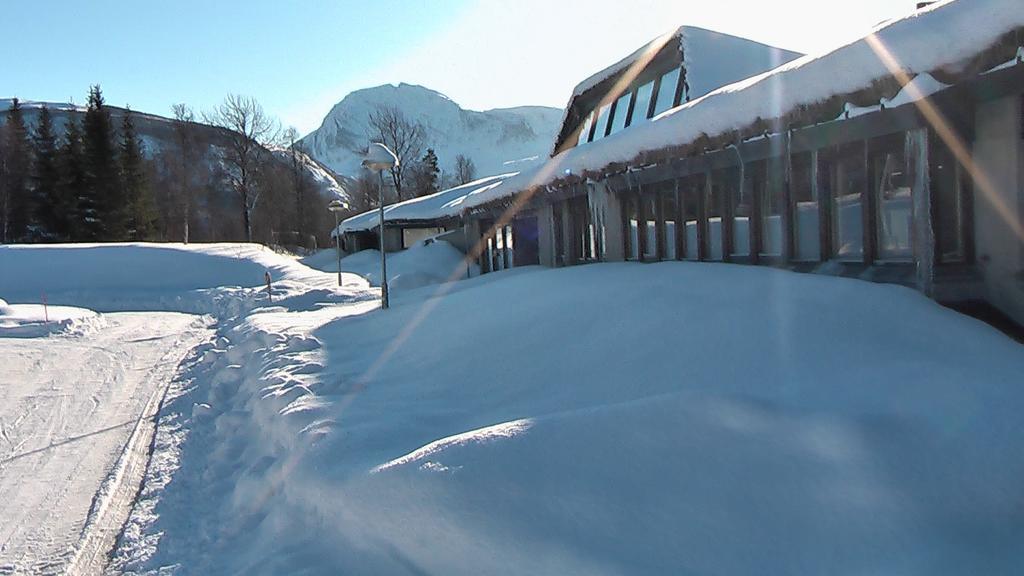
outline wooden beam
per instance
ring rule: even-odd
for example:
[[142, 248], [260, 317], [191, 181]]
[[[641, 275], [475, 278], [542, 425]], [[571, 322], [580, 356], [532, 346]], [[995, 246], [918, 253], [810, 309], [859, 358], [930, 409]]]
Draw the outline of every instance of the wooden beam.
[[644, 261], [647, 248], [646, 219], [647, 221], [646, 206], [644, 200], [644, 192], [642, 186], [638, 186], [636, 195], [637, 211], [637, 247], [638, 245], [637, 258], [638, 261]]
[[917, 288], [928, 297], [934, 297], [934, 269], [936, 261], [935, 236], [933, 226], [932, 194], [929, 178], [928, 131], [925, 127], [905, 133], [905, 151], [906, 169], [912, 180], [913, 252], [915, 260]]
[[864, 264], [871, 265], [877, 258], [877, 245], [876, 238], [877, 220], [876, 201], [879, 182], [879, 175], [875, 174], [871, 157], [872, 150], [870, 142], [866, 140], [861, 144], [862, 156], [862, 165], [865, 171], [866, 179], [865, 185], [862, 189], [860, 195], [861, 200], [862, 230], [862, 255]]
[[708, 214], [707, 204], [711, 199], [713, 189], [711, 171], [705, 173], [703, 193], [698, 194], [698, 224], [697, 228], [698, 246], [698, 260], [702, 261], [710, 258], [708, 237], [709, 233]]
[[758, 264], [763, 245], [763, 219], [767, 213], [762, 204], [762, 192], [759, 188], [763, 185], [770, 194], [769, 165], [766, 160], [765, 165], [764, 178], [758, 178], [756, 173], [750, 175], [751, 183], [751, 208], [748, 223], [748, 238], [750, 263]]
[[817, 199], [819, 220], [819, 238], [820, 260], [824, 262], [830, 260], [832, 255], [832, 223], [831, 219], [832, 207], [832, 191], [834, 187], [833, 170], [827, 165], [823, 171], [821, 168], [824, 161], [818, 150], [811, 150], [811, 174], [812, 196]]
[[787, 130], [784, 134], [784, 152], [782, 158], [782, 196], [780, 201], [781, 211], [782, 246], [780, 247], [782, 262], [787, 263], [794, 259], [796, 251], [796, 234], [795, 227], [796, 205], [793, 199], [792, 186], [792, 164], [791, 141], [791, 131]]
[[[734, 247], [734, 241], [733, 234], [734, 224], [733, 220], [734, 216], [732, 208], [732, 192], [728, 187], [723, 185], [721, 189], [723, 193], [719, 199], [721, 211], [721, 226], [720, 224], [722, 247], [722, 261], [727, 262], [731, 261]], [[737, 176], [739, 184], [742, 188], [743, 182], [742, 169]]]
[[680, 180], [676, 178], [673, 182], [676, 202], [675, 227], [675, 234], [676, 256], [676, 260], [685, 260], [686, 256], [686, 230], [683, 194], [680, 188]]
[[502, 252], [503, 265], [504, 269], [509, 269], [511, 266], [509, 250], [509, 240], [511, 236], [508, 229], [508, 225], [501, 228], [502, 244], [503, 249]]
[[651, 197], [654, 201], [655, 213], [655, 228], [656, 250], [654, 260], [664, 260], [667, 254], [666, 237], [664, 228], [665, 224], [664, 205], [664, 194], [656, 189]]

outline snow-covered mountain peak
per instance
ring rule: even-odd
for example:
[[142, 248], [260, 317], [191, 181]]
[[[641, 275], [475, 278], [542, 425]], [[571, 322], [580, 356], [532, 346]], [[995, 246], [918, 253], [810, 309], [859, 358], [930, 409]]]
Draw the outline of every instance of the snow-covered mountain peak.
[[462, 154], [473, 160], [480, 176], [502, 171], [505, 162], [544, 154], [550, 147], [557, 129], [561, 111], [553, 108], [529, 106], [481, 111], [465, 110], [444, 94], [419, 85], [401, 83], [397, 85], [390, 84], [354, 91], [333, 107], [319, 128], [304, 138], [302, 143], [310, 155], [334, 171], [347, 176], [358, 177], [360, 169], [360, 153], [370, 140], [369, 117], [381, 107], [395, 107], [411, 120], [423, 124], [425, 134], [424, 148], [433, 148], [438, 155], [442, 172], [453, 171], [456, 156]]

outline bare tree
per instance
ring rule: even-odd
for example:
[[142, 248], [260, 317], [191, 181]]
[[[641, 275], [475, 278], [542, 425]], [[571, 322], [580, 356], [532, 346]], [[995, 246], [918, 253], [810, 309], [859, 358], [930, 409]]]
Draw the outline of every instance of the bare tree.
[[476, 177], [476, 170], [475, 165], [471, 159], [461, 154], [456, 156], [455, 175], [458, 186], [473, 181]]
[[306, 191], [307, 187], [305, 163], [307, 159], [299, 140], [299, 133], [295, 127], [291, 126], [285, 130], [283, 138], [288, 147], [288, 151], [291, 163], [291, 183], [295, 197], [296, 217], [296, 234], [301, 243], [304, 239], [307, 220], [304, 207], [306, 200]]
[[223, 103], [204, 116], [208, 123], [227, 129], [230, 133], [228, 145], [224, 152], [224, 160], [229, 169], [229, 179], [241, 202], [243, 220], [247, 241], [251, 242], [253, 237], [252, 226], [252, 213], [258, 204], [261, 190], [257, 184], [259, 173], [269, 154], [268, 147], [275, 144], [279, 138], [280, 131], [277, 123], [266, 114], [260, 104], [253, 98], [229, 94]]
[[399, 164], [390, 170], [393, 184], [399, 201], [403, 200], [402, 190], [408, 173], [407, 168], [413, 166], [420, 156], [422, 151], [424, 139], [424, 130], [423, 125], [406, 117], [397, 107], [389, 105], [382, 105], [369, 115], [369, 139], [384, 144], [395, 153], [399, 160]]
[[176, 147], [174, 169], [176, 173], [174, 196], [179, 209], [182, 222], [182, 239], [184, 243], [189, 243], [189, 225], [193, 210], [196, 191], [193, 177], [196, 171], [197, 155], [197, 142], [193, 111], [184, 102], [171, 106], [174, 116], [173, 129]]

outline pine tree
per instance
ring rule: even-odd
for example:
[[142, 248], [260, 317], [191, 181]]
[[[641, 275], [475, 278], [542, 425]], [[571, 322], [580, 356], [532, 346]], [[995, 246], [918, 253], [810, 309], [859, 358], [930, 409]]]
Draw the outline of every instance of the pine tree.
[[426, 196], [437, 192], [440, 173], [438, 162], [438, 158], [432, 148], [428, 148], [426, 153], [420, 161], [415, 174], [417, 196]]
[[70, 117], [67, 122], [63, 142], [57, 154], [57, 166], [59, 175], [58, 186], [58, 196], [64, 209], [59, 212], [63, 213], [62, 225], [56, 232], [59, 237], [75, 241], [95, 240], [99, 238], [98, 219], [98, 210], [95, 200], [88, 189], [81, 129], [75, 117]]
[[126, 109], [122, 124], [121, 142], [119, 151], [120, 169], [120, 179], [127, 208], [127, 232], [130, 239], [138, 241], [151, 239], [156, 218], [154, 203], [145, 175], [143, 148], [135, 130], [133, 116], [130, 109]]
[[32, 213], [32, 203], [30, 183], [31, 165], [31, 147], [19, 100], [15, 98], [8, 112], [6, 121], [0, 172], [0, 242], [8, 243], [26, 239], [29, 235]]
[[95, 223], [87, 218], [84, 231], [87, 240], [122, 240], [127, 238], [128, 211], [119, 177], [112, 124], [110, 113], [105, 104], [100, 87], [96, 85], [90, 88], [87, 110], [85, 114], [83, 137], [87, 194], [96, 206]]
[[44, 105], [40, 110], [39, 119], [32, 138], [34, 157], [32, 177], [34, 188], [35, 219], [39, 237], [48, 240], [66, 240], [68, 232], [68, 203], [61, 198], [59, 192], [59, 175], [57, 161], [57, 143], [50, 110]]

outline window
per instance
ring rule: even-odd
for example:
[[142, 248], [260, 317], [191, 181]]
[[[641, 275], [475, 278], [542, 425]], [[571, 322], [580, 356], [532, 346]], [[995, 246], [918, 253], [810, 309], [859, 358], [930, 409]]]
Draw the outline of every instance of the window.
[[638, 223], [638, 202], [637, 197], [633, 194], [628, 194], [623, 197], [623, 210], [625, 222], [627, 246], [626, 255], [627, 260], [639, 260]]
[[552, 209], [552, 225], [554, 233], [554, 252], [556, 266], [561, 266], [566, 264], [564, 257], [565, 251], [565, 241], [562, 203], [558, 202], [553, 204]]
[[659, 196], [661, 201], [662, 229], [661, 235], [664, 243], [663, 259], [668, 259], [673, 260], [678, 258], [676, 247], [677, 247], [677, 225], [678, 207], [677, 200], [673, 182], [667, 182], [662, 187], [662, 191]]
[[784, 169], [783, 158], [776, 158], [770, 161], [758, 163], [758, 168], [755, 172], [755, 185], [760, 194], [761, 232], [761, 254], [768, 256], [781, 256], [784, 235], [782, 223], [783, 205]]
[[832, 211], [833, 256], [842, 260], [861, 260], [863, 255], [862, 195], [867, 185], [867, 178], [864, 160], [864, 143], [855, 143], [841, 149], [832, 166], [833, 184]]
[[796, 237], [796, 249], [795, 259], [799, 261], [815, 261], [820, 259], [819, 207], [817, 193], [817, 186], [813, 185], [813, 180], [816, 176], [817, 172], [811, 161], [817, 156], [810, 153], [793, 155], [791, 169], [791, 190], [795, 212], [794, 216]]
[[725, 228], [730, 227], [724, 220], [732, 196], [738, 180], [738, 170], [730, 169], [712, 171], [712, 185], [709, 197], [706, 204], [708, 216], [707, 225], [708, 240], [707, 244], [708, 250], [707, 259], [717, 261], [723, 260], [725, 235]]
[[630, 117], [630, 125], [634, 125], [647, 118], [647, 114], [649, 107], [651, 98], [653, 93], [654, 82], [653, 80], [641, 86], [637, 90], [636, 100], [632, 114]]
[[698, 227], [700, 223], [700, 199], [704, 192], [704, 175], [687, 177], [680, 184], [680, 200], [682, 204], [685, 232], [686, 260], [699, 260]]
[[[731, 256], [749, 256], [751, 239], [750, 228], [751, 223], [753, 195], [759, 188], [763, 187], [763, 176], [758, 176], [758, 170], [763, 171], [763, 163], [745, 165], [742, 173], [738, 169], [723, 178], [733, 178], [732, 184], [725, 183], [729, 191], [730, 209], [729, 213], [733, 217], [732, 228], [732, 245]], [[741, 187], [740, 183], [741, 173], [743, 180]]]
[[594, 114], [592, 111], [587, 116], [585, 120], [582, 128], [578, 137], [577, 145], [585, 143], [589, 141], [591, 129], [593, 124]]
[[657, 196], [653, 194], [647, 194], [642, 197], [643, 207], [645, 241], [644, 252], [643, 256], [645, 260], [651, 260], [658, 259], [659, 255], [658, 253], [657, 226], [656, 218], [657, 212]]
[[632, 96], [632, 92], [627, 92], [616, 101], [614, 115], [611, 121], [611, 134], [619, 131], [626, 127], [626, 121], [629, 110], [629, 106]]
[[591, 141], [595, 141], [604, 137], [608, 122], [611, 104], [606, 105], [601, 107], [598, 113], [595, 129]]
[[930, 174], [929, 178], [934, 202], [933, 209], [935, 213], [934, 231], [936, 238], [937, 255], [940, 261], [945, 262], [963, 261], [966, 256], [964, 237], [964, 182], [962, 169], [946, 146], [930, 135]]
[[876, 176], [875, 191], [875, 202], [877, 214], [876, 233], [879, 258], [890, 260], [904, 260], [913, 258], [912, 241], [912, 213], [911, 190], [904, 153], [904, 138], [901, 133], [898, 138], [885, 139], [880, 150], [872, 154], [873, 172]]
[[654, 113], [655, 116], [675, 106], [675, 99], [676, 91], [680, 75], [680, 68], [674, 68], [673, 70], [663, 75], [660, 84], [657, 95]]

